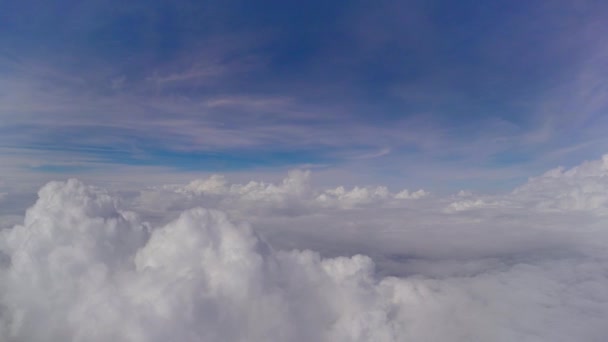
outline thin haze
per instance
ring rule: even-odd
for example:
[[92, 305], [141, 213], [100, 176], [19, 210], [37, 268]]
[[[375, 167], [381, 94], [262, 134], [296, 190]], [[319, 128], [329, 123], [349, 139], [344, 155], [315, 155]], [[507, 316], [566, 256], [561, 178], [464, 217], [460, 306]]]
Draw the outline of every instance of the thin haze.
[[608, 4], [603, 1], [301, 1], [28, 1], [0, 1], [0, 342], [64, 341], [102, 342], [389, 341], [607, 341], [608, 335], [608, 97]]

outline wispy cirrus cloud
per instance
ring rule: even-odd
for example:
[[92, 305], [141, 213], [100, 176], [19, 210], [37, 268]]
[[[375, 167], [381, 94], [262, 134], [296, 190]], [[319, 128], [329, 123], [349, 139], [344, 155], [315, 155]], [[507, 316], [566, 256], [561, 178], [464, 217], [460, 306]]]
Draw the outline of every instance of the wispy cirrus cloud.
[[[36, 57], [22, 47], [1, 59], [0, 144], [5, 147], [44, 151], [77, 150], [108, 164], [145, 162], [158, 166], [171, 166], [173, 160], [183, 160], [183, 153], [222, 154], [233, 160], [244, 157], [242, 165], [285, 164], [323, 164], [331, 168], [372, 173], [384, 168], [383, 174], [414, 171], [410, 177], [437, 173], [431, 169], [452, 169], [451, 175], [482, 175], [483, 180], [503, 176], [510, 180], [542, 169], [555, 162], [570, 164], [602, 154], [606, 147], [603, 138], [605, 100], [602, 96], [604, 67], [602, 58], [606, 43], [599, 29], [603, 13], [591, 3], [576, 9], [582, 19], [562, 20], [572, 6], [564, 3], [553, 4], [544, 16], [543, 6], [514, 6], [511, 12], [491, 7], [478, 9], [497, 24], [488, 26], [482, 16], [453, 33], [449, 21], [436, 21], [446, 15], [419, 4], [414, 6], [385, 2], [372, 9], [353, 8], [332, 12], [340, 20], [319, 23], [328, 36], [302, 30], [280, 20], [267, 27], [252, 18], [250, 30], [203, 30], [184, 7], [174, 8], [175, 13], [150, 7], [159, 13], [158, 19], [140, 18], [151, 25], [170, 25], [161, 30], [141, 31], [135, 27], [123, 27], [124, 33], [117, 43], [101, 36], [100, 41], [70, 45], [73, 57], [46, 49]], [[119, 13], [107, 13], [86, 25], [86, 20], [78, 21], [83, 31], [95, 35], [116, 29], [108, 18], [140, 17], [134, 6]], [[284, 39], [288, 33], [301, 33], [303, 50], [298, 53], [296, 40]], [[487, 27], [478, 34], [467, 38], [467, 25]], [[340, 38], [340, 49], [322, 43], [330, 37]], [[445, 54], [441, 46], [461, 46], [458, 54]], [[142, 44], [130, 46], [126, 40], [131, 33]], [[360, 17], [368, 19], [369, 30], [360, 30]], [[56, 32], [66, 38], [76, 34], [67, 28]], [[364, 165], [363, 161], [381, 159], [391, 163]], [[224, 8], [218, 12], [227, 17], [238, 14]], [[282, 157], [289, 151], [301, 157], [290, 160]], [[411, 21], [402, 26], [400, 20], [406, 11]], [[502, 41], [513, 49], [497, 49], [497, 41]], [[105, 60], [95, 56], [103, 44]], [[416, 164], [422, 160], [427, 165], [428, 173]], [[542, 62], [549, 56], [555, 56], [555, 62]], [[400, 41], [397, 32], [410, 38]], [[161, 32], [175, 39], [163, 40]], [[407, 61], [390, 56], [409, 56]], [[181, 20], [170, 23], [175, 14]], [[258, 156], [258, 164], [249, 161]]]

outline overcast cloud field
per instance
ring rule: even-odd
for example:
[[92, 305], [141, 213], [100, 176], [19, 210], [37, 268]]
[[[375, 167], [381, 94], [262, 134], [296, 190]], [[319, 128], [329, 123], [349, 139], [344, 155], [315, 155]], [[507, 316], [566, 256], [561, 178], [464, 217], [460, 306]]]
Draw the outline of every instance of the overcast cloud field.
[[0, 0], [0, 342], [608, 342], [608, 0], [456, 0], [86, 0]]

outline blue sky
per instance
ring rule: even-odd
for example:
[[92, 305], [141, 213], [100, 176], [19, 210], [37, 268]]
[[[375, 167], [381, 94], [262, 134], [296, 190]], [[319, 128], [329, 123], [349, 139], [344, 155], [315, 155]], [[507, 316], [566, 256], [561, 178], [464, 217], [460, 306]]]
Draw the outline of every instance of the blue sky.
[[149, 1], [2, 1], [0, 5], [0, 180], [6, 184], [45, 179], [136, 172], [140, 177], [156, 172], [176, 176], [212, 172], [268, 174], [293, 168], [308, 168], [320, 175], [347, 183], [358, 182], [421, 186], [434, 190], [468, 188], [484, 190], [507, 188], [551, 167], [574, 165], [607, 152], [608, 36], [604, 22], [608, 21], [608, 6], [602, 1], [396, 1]]

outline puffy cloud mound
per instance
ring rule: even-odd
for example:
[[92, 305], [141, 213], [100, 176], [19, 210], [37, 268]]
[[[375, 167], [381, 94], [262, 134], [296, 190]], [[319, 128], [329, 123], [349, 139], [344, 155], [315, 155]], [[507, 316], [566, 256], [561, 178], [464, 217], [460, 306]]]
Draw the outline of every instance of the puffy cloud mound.
[[183, 187], [177, 187], [176, 192], [200, 195], [229, 195], [236, 196], [243, 200], [260, 201], [268, 201], [279, 202], [289, 197], [300, 196], [305, 195], [309, 190], [309, 185], [310, 171], [292, 170], [284, 180], [278, 185], [252, 181], [244, 185], [240, 184], [235, 184], [229, 185], [227, 181], [223, 175], [213, 175], [206, 179], [195, 180]]
[[[386, 186], [356, 186], [349, 190], [342, 186], [329, 189], [314, 189], [310, 184], [311, 171], [291, 170], [283, 181], [277, 184], [252, 181], [246, 184], [229, 184], [224, 175], [213, 175], [205, 179], [197, 179], [184, 186], [169, 187], [164, 189], [169, 192], [169, 198], [174, 193], [185, 195], [189, 200], [194, 200], [200, 203], [212, 203], [228, 210], [236, 208], [240, 211], [253, 209], [265, 213], [269, 211], [297, 214], [308, 213], [314, 210], [323, 209], [352, 209], [357, 208], [388, 205], [404, 200], [414, 200], [429, 196], [428, 192], [421, 189], [411, 192], [406, 189], [396, 193], [391, 193]], [[158, 192], [157, 188], [151, 192]], [[153, 196], [149, 192], [146, 196]], [[168, 196], [162, 196], [165, 200]]]
[[215, 174], [209, 177], [210, 178], [204, 179], [194, 180], [184, 187], [176, 190], [179, 192], [199, 194], [212, 194], [217, 195], [226, 193], [229, 189], [228, 190], [226, 186], [227, 182], [224, 176]]
[[377, 201], [385, 201], [390, 195], [388, 190], [386, 187], [380, 186], [375, 188], [355, 187], [349, 191], [344, 188], [341, 186], [334, 189], [326, 190], [315, 199], [324, 206], [334, 206], [346, 208], [349, 208], [367, 204]]
[[608, 155], [604, 155], [600, 160], [589, 161], [567, 170], [561, 167], [549, 171], [539, 177], [531, 178], [528, 183], [514, 190], [513, 195], [527, 201], [542, 209], [555, 210], [588, 210], [608, 213]]
[[458, 194], [456, 200], [450, 203], [443, 211], [452, 212], [496, 208], [501, 209], [508, 208], [526, 211], [534, 210], [557, 213], [570, 212], [578, 212], [599, 215], [608, 215], [608, 155], [604, 155], [601, 159], [589, 161], [567, 170], [561, 167], [550, 170], [539, 176], [530, 178], [526, 183], [516, 188], [510, 194], [495, 196], [475, 196], [463, 191]]
[[323, 259], [316, 253], [308, 251], [275, 252], [245, 225], [234, 225], [222, 212], [198, 208], [183, 212], [175, 221], [151, 231], [131, 213], [118, 211], [115, 201], [101, 190], [90, 188], [75, 180], [64, 183], [52, 182], [40, 190], [38, 202], [28, 210], [23, 224], [3, 232], [1, 239], [2, 252], [11, 260], [3, 266], [0, 281], [1, 288], [0, 335], [4, 341], [309, 341], [393, 341], [399, 334], [400, 324], [387, 315], [392, 299], [381, 292], [373, 275], [373, 262], [367, 257]]
[[[370, 197], [374, 203], [390, 202], [396, 199], [385, 187], [364, 187], [316, 191], [307, 186], [308, 173], [295, 171], [279, 184], [252, 183], [232, 186], [219, 176], [162, 192], [151, 202], [180, 200], [184, 210], [165, 223], [146, 224], [137, 213], [123, 209], [130, 201], [73, 180], [49, 183], [39, 191], [39, 199], [26, 213], [22, 224], [0, 231], [0, 340], [10, 342], [63, 341], [484, 341], [604, 341], [608, 335], [608, 236], [601, 202], [586, 200], [589, 216], [571, 212], [572, 205], [558, 213], [527, 204], [535, 202], [529, 190], [542, 202], [551, 198], [548, 194], [565, 193], [594, 184], [603, 189], [605, 161], [592, 162], [568, 171], [561, 170], [533, 179], [509, 195], [486, 198], [468, 194], [427, 203], [431, 208], [411, 210], [388, 206], [358, 210]], [[334, 237], [351, 242], [354, 250], [367, 240], [379, 242], [371, 257], [352, 253], [347, 257], [325, 257], [312, 250], [277, 249], [260, 236], [259, 224], [284, 225], [274, 233], [294, 233], [293, 225], [322, 232], [328, 242]], [[316, 201], [323, 194], [328, 201], [340, 201], [321, 215], [259, 217], [255, 226], [237, 222], [222, 211], [197, 207], [203, 197], [216, 207], [232, 205], [232, 211], [247, 210], [250, 202], [263, 202], [272, 207], [295, 198]], [[377, 258], [386, 265], [392, 262], [402, 276], [382, 277], [377, 270]], [[595, 197], [599, 191], [582, 191], [583, 196]], [[454, 198], [461, 204], [446, 212]], [[338, 227], [335, 233], [324, 228]], [[134, 207], [140, 209], [141, 197]], [[403, 255], [391, 254], [400, 249]]]
[[393, 196], [397, 199], [418, 199], [429, 195], [429, 192], [426, 191], [422, 189], [413, 192], [409, 192], [406, 188], [400, 192], [394, 195], [396, 196]]
[[501, 203], [482, 199], [476, 199], [474, 200], [459, 200], [451, 203], [446, 207], [445, 212], [450, 213], [478, 209], [483, 209], [488, 208], [497, 207], [501, 205]]

